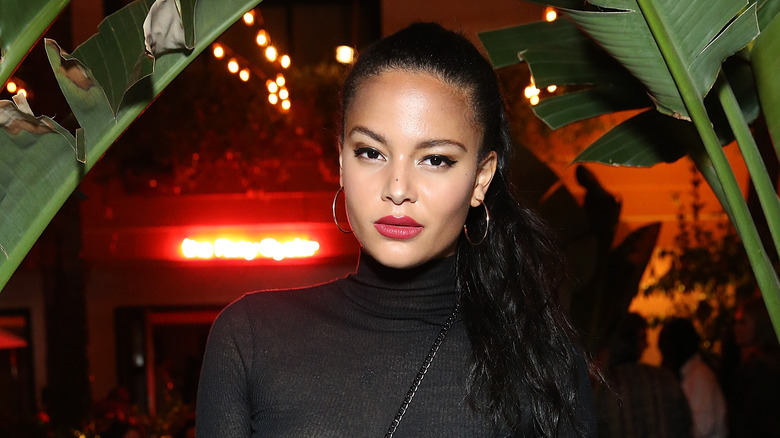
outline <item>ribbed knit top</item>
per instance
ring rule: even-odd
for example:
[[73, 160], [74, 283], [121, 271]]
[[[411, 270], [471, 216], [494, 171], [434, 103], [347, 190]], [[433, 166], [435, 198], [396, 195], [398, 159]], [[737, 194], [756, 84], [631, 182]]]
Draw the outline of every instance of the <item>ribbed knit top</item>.
[[[361, 254], [357, 272], [339, 280], [307, 288], [258, 292], [247, 294], [227, 307], [215, 321], [210, 334], [202, 368], [198, 397], [196, 430], [198, 437], [383, 437], [442, 326], [455, 307], [455, 257], [433, 261], [413, 269], [404, 270], [387, 268], [365, 254]], [[503, 437], [508, 432], [494, 430], [482, 416], [472, 412], [465, 402], [471, 347], [463, 322], [456, 320], [434, 359], [396, 432], [394, 437]]]

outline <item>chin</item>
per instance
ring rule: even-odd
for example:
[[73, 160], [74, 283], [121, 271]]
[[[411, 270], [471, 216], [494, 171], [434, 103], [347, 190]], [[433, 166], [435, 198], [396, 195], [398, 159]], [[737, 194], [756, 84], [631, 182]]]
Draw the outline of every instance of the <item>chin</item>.
[[381, 264], [387, 267], [397, 269], [408, 269], [417, 267], [435, 259], [443, 258], [454, 253], [454, 249], [440, 253], [421, 251], [418, 245], [408, 245], [408, 243], [399, 243], [393, 242], [388, 244], [375, 246], [374, 248], [369, 248], [363, 245], [363, 250]]

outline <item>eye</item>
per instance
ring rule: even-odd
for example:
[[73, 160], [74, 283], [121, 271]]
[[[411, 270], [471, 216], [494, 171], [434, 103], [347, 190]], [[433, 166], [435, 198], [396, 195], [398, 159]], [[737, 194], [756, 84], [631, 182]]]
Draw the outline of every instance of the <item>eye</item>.
[[362, 158], [360, 157], [370, 160], [377, 160], [383, 158], [382, 154], [374, 148], [368, 147], [360, 147], [354, 151], [355, 157]]
[[433, 167], [440, 168], [450, 167], [454, 165], [457, 161], [451, 159], [445, 156], [441, 155], [431, 155], [423, 158], [421, 162], [423, 164], [427, 164]]

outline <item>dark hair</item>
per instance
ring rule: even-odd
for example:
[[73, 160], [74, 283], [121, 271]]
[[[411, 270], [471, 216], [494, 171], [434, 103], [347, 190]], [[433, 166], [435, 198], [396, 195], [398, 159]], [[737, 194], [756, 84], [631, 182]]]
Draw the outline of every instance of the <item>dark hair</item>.
[[699, 346], [701, 339], [693, 324], [689, 319], [683, 318], [673, 318], [665, 323], [659, 334], [658, 347], [662, 354], [662, 362], [663, 366], [671, 370], [679, 377], [680, 373], [680, 369], [693, 355], [699, 351]]
[[[542, 220], [529, 209], [521, 205], [510, 192], [508, 165], [511, 161], [512, 145], [504, 103], [496, 75], [492, 67], [467, 38], [433, 23], [418, 23], [379, 41], [361, 53], [345, 82], [342, 94], [342, 111], [347, 112], [361, 82], [392, 70], [428, 73], [466, 92], [469, 98], [475, 121], [484, 130], [479, 154], [480, 160], [493, 150], [497, 155], [497, 169], [484, 201], [490, 213], [490, 223], [485, 241], [473, 247], [461, 233], [457, 251], [457, 285], [463, 317], [472, 345], [472, 361], [468, 386], [468, 400], [472, 408], [487, 415], [497, 427], [507, 424], [517, 436], [559, 436], [562, 430], [584, 430], [575, 416], [577, 391], [584, 361], [571, 326], [559, 307], [556, 294], [562, 281], [562, 257]], [[467, 220], [469, 234], [476, 239], [484, 233], [484, 208], [471, 208]]]

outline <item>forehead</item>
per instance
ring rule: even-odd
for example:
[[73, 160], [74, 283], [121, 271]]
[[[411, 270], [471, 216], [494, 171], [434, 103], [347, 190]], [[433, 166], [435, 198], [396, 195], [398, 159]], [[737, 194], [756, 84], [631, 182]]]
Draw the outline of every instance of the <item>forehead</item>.
[[394, 124], [439, 135], [449, 133], [481, 137], [481, 129], [475, 121], [469, 91], [442, 79], [437, 75], [425, 72], [398, 70], [391, 70], [364, 79], [356, 88], [354, 95], [344, 115], [346, 129], [350, 125], [369, 122], [387, 125]]

